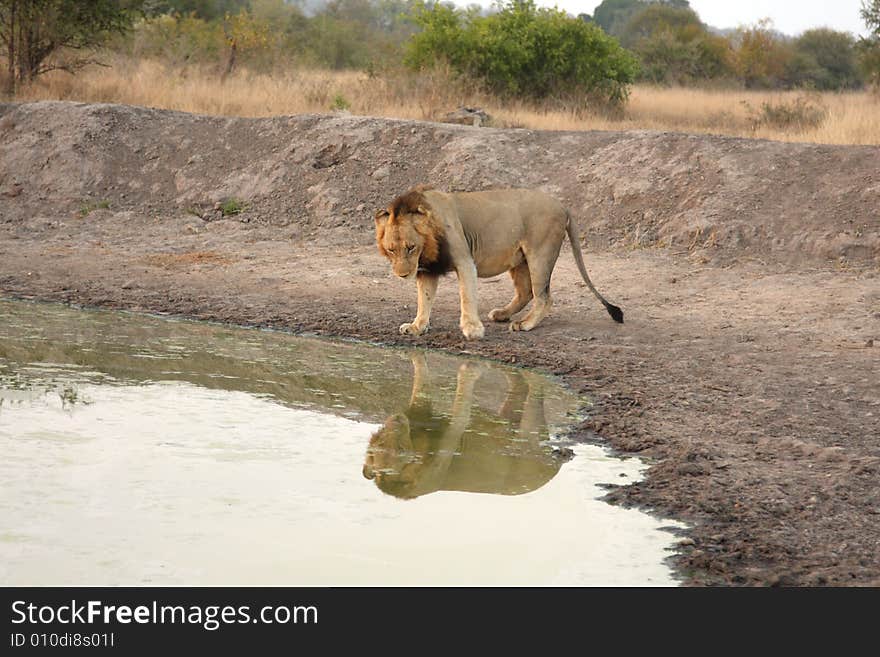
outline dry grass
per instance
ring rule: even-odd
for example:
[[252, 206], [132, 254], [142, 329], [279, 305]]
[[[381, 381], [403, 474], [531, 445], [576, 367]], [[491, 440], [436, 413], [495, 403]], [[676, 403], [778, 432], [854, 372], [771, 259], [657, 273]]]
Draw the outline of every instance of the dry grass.
[[542, 109], [524, 104], [501, 103], [498, 99], [458, 84], [442, 72], [423, 76], [370, 77], [363, 73], [301, 70], [283, 74], [263, 75], [240, 72], [221, 83], [215, 72], [205, 69], [171, 70], [156, 62], [121, 60], [110, 68], [94, 68], [73, 76], [62, 73], [48, 75], [20, 93], [20, 100], [64, 99], [94, 102], [115, 102], [209, 114], [257, 117], [262, 116], [330, 112], [334, 106], [348, 105], [352, 114], [432, 120], [461, 105], [479, 105], [493, 117], [496, 125], [554, 130], [612, 130], [643, 129], [721, 134], [779, 140], [840, 144], [880, 144], [880, 96], [866, 92], [811, 94], [807, 100], [822, 109], [826, 117], [819, 126], [803, 129], [797, 126], [777, 127], [755, 120], [764, 104], [793, 106], [804, 93], [664, 88], [636, 85], [623, 117], [614, 118], [565, 109]]

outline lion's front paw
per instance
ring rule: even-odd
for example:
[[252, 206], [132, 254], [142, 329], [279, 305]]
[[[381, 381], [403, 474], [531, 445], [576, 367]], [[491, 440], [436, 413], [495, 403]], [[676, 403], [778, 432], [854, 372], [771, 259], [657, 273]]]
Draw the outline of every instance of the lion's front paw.
[[484, 338], [485, 330], [483, 324], [478, 321], [474, 322], [465, 322], [461, 324], [461, 329], [464, 336], [467, 340], [474, 340]]
[[513, 332], [524, 331], [528, 331], [531, 327], [527, 326], [524, 320], [515, 321], [511, 322], [509, 326], [509, 330]]
[[488, 316], [491, 321], [498, 322], [507, 322], [510, 318], [510, 313], [503, 308], [497, 308], [490, 311]]
[[424, 334], [428, 330], [428, 325], [420, 326], [414, 322], [410, 323], [405, 323], [400, 325], [399, 330], [400, 334], [407, 335], [412, 335], [416, 336]]

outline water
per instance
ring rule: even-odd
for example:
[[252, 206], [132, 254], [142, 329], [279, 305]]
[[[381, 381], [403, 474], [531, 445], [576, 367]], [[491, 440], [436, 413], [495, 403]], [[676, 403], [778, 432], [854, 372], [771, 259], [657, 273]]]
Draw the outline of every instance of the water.
[[492, 585], [668, 585], [676, 583], [663, 561], [674, 540], [668, 522], [601, 502], [601, 484], [636, 481], [645, 467], [638, 460], [613, 458], [596, 446], [569, 443], [560, 437], [583, 402], [551, 379], [529, 371], [416, 350], [396, 350], [121, 313], [78, 311], [58, 306], [0, 301], [0, 554], [0, 585], [246, 584], [287, 585], [487, 584]]

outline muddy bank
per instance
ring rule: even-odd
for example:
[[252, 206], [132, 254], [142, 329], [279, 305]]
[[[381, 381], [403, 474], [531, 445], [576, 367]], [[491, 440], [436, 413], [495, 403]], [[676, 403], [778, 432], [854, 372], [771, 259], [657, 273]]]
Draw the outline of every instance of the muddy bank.
[[[578, 434], [655, 460], [645, 482], [611, 489], [609, 498], [671, 515], [694, 525], [674, 561], [689, 584], [880, 584], [880, 289], [879, 148], [805, 145], [656, 133], [541, 133], [350, 117], [285, 117], [255, 120], [215, 118], [118, 106], [38, 103], [0, 109], [0, 294], [170, 314], [475, 353], [560, 374], [568, 385], [596, 400]], [[625, 310], [628, 323], [616, 326], [582, 286], [567, 246], [553, 278], [555, 311], [534, 333], [510, 334], [503, 325], [487, 325], [486, 340], [465, 344], [458, 331], [458, 297], [454, 278], [442, 281], [429, 335], [419, 339], [396, 336], [396, 327], [414, 316], [415, 289], [392, 278], [372, 244], [372, 211], [402, 189], [426, 181], [450, 190], [512, 185], [538, 186], [565, 199], [580, 219], [590, 274], [602, 293]], [[509, 299], [510, 281], [500, 278], [479, 283], [481, 313]], [[218, 205], [231, 197], [241, 201], [243, 212], [225, 215]]]

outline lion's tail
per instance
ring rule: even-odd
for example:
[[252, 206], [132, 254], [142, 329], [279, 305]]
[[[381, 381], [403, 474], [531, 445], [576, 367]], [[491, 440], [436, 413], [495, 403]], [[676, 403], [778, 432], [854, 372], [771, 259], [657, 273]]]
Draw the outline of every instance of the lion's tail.
[[575, 223], [570, 214], [566, 210], [567, 222], [566, 229], [571, 245], [573, 254], [578, 268], [584, 281], [588, 287], [604, 306], [614, 321], [619, 323], [623, 323], [623, 313], [620, 308], [608, 302], [596, 289], [592, 283], [586, 270], [581, 250], [578, 232]]

